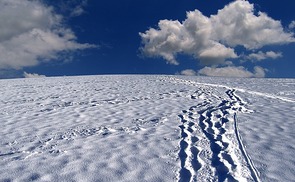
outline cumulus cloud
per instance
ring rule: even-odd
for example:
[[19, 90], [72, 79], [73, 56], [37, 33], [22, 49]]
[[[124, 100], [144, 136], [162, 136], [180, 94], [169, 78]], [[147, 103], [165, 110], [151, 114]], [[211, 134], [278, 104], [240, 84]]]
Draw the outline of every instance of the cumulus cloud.
[[40, 78], [47, 77], [45, 75], [41, 75], [34, 73], [30, 73], [24, 72], [23, 75], [25, 78]]
[[41, 1], [21, 0], [23, 1], [15, 0], [0, 0], [0, 23], [1, 27], [0, 36], [0, 69], [22, 69], [23, 67], [34, 66], [44, 61], [50, 61], [58, 58], [60, 53], [71, 52], [69, 51], [80, 50], [95, 47], [94, 45], [88, 44], [82, 44], [77, 42], [77, 39], [74, 33], [62, 23], [63, 17], [55, 13], [52, 7], [46, 6]]
[[276, 52], [278, 53], [271, 51], [265, 52], [265, 53], [261, 51], [257, 52], [259, 53], [252, 53], [247, 56], [247, 59], [260, 61], [266, 59], [276, 59], [282, 57], [282, 53], [280, 52]]
[[261, 67], [258, 66], [254, 67], [254, 72], [251, 72], [247, 70], [243, 67], [241, 66], [237, 67], [231, 66], [229, 66], [227, 67], [216, 68], [212, 67], [206, 67], [198, 71], [199, 76], [200, 75], [218, 77], [248, 77], [246, 78], [253, 77], [259, 77], [257, 78], [265, 77], [265, 70]]
[[187, 12], [187, 17], [183, 22], [168, 20], [161, 20], [158, 24], [158, 29], [151, 28], [143, 33], [139, 33], [142, 39], [142, 45], [141, 50], [144, 55], [152, 57], [163, 57], [168, 63], [178, 65], [176, 58], [178, 53], [191, 55], [200, 61], [205, 65], [215, 65], [224, 64], [225, 59], [235, 58], [239, 58], [234, 49], [237, 46], [242, 46], [248, 50], [256, 50], [267, 45], [274, 45], [287, 44], [295, 41], [293, 33], [285, 32], [280, 21], [274, 20], [265, 13], [261, 12], [255, 13], [253, 4], [251, 4], [245, 0], [238, 0], [231, 3], [218, 11], [217, 15], [212, 15], [208, 17], [204, 15], [198, 10]]
[[238, 0], [226, 6], [222, 9], [218, 11], [217, 15], [214, 15], [210, 17], [212, 23], [214, 28], [212, 35], [213, 39], [219, 40], [232, 47], [240, 45], [248, 49], [257, 49], [267, 45], [280, 44], [284, 44], [294, 42], [295, 40], [292, 33], [285, 32], [280, 21], [274, 20], [265, 13], [259, 11], [257, 15], [254, 12], [254, 6], [245, 0]]
[[152, 28], [144, 33], [140, 33], [144, 47], [141, 48], [141, 50], [145, 55], [153, 57], [154, 56], [159, 56], [165, 59], [168, 63], [177, 65], [178, 63], [176, 57], [178, 53], [182, 53], [192, 55], [196, 58], [201, 60], [205, 64], [217, 64], [222, 63], [225, 59], [230, 58], [236, 58], [237, 56], [233, 49], [226, 46], [216, 41], [210, 39], [212, 28], [210, 24], [209, 18], [203, 16], [200, 12], [196, 10], [195, 12], [190, 12], [187, 14], [188, 18], [182, 24], [178, 21], [162, 20], [158, 23], [159, 29], [157, 30]]
[[198, 74], [193, 70], [191, 69], [187, 69], [180, 72], [182, 73], [179, 74], [183, 75], [188, 76], [194, 76]]

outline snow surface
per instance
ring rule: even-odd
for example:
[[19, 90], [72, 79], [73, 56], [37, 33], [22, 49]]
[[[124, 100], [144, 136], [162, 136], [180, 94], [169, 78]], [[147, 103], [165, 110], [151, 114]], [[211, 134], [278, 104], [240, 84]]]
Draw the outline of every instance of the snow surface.
[[121, 76], [96, 76], [0, 80], [0, 119], [1, 124], [0, 137], [0, 181], [190, 181], [295, 181], [295, 125], [295, 79], [245, 79], [198, 77], [169, 76], [123, 75]]

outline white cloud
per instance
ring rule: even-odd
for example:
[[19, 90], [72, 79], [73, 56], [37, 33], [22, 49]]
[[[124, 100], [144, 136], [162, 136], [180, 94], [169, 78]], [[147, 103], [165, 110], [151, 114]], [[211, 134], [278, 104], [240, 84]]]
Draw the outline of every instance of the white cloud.
[[183, 22], [167, 20], [161, 20], [158, 25], [158, 29], [151, 28], [144, 33], [140, 33], [142, 40], [143, 47], [141, 47], [141, 51], [147, 56], [153, 57], [158, 56], [163, 58], [169, 63], [174, 64], [178, 64], [176, 58], [179, 53], [191, 55], [198, 59], [205, 65], [213, 65], [224, 64], [225, 59], [234, 58], [238, 58], [234, 50], [235, 46], [242, 46], [249, 50], [255, 50], [267, 45], [284, 44], [295, 42], [295, 38], [293, 37], [293, 33], [285, 32], [280, 22], [272, 19], [264, 13], [260, 12], [256, 15], [252, 4], [245, 0], [237, 0], [224, 7], [223, 9], [219, 10], [217, 14], [209, 17], [205, 16], [198, 10], [187, 12], [187, 18]]
[[24, 72], [23, 75], [25, 78], [40, 78], [47, 77], [45, 75], [41, 75], [34, 73], [30, 73]]
[[206, 76], [221, 77], [260, 77], [265, 77], [265, 71], [263, 68], [259, 67], [258, 66], [254, 67], [254, 71], [253, 73], [247, 70], [243, 67], [241, 66], [237, 67], [231, 66], [226, 67], [217, 68], [211, 67], [206, 67], [198, 71], [198, 74]]
[[20, 0], [0, 0], [0, 23], [1, 27], [0, 36], [0, 69], [20, 69], [29, 66], [34, 66], [42, 62], [57, 59], [60, 52], [66, 52], [94, 47], [93, 45], [87, 44], [81, 44], [77, 42], [74, 34], [69, 28], [65, 28], [62, 22], [63, 17], [55, 13], [52, 7], [49, 7], [41, 3], [41, 1]]
[[289, 27], [288, 25], [289, 29], [294, 29], [295, 27], [295, 21], [292, 21], [289, 25]]
[[84, 11], [83, 7], [79, 6], [76, 6], [71, 13], [71, 16], [79, 16], [83, 14], [84, 12]]
[[266, 13], [260, 12], [256, 15], [254, 12], [254, 6], [245, 0], [238, 0], [226, 6], [222, 9], [218, 11], [217, 15], [213, 15], [210, 17], [214, 30], [212, 34], [213, 39], [221, 41], [228, 45], [232, 47], [239, 45], [243, 46], [248, 49], [257, 49], [267, 45], [280, 44], [284, 44], [294, 42], [295, 40], [292, 33], [285, 32], [280, 21], [277, 21], [268, 16]]
[[187, 54], [192, 55], [196, 58], [200, 59], [203, 64], [217, 64], [222, 63], [225, 59], [230, 58], [236, 58], [237, 56], [233, 49], [229, 48], [218, 42], [210, 39], [211, 33], [211, 28], [209, 19], [196, 10], [195, 12], [190, 12], [186, 15], [188, 16], [187, 20], [181, 23], [179, 21], [161, 20], [158, 25], [160, 30], [158, 30], [151, 28], [144, 33], [140, 33], [144, 47], [141, 48], [141, 50], [145, 55], [153, 57], [154, 56], [159, 56], [165, 59], [168, 63], [177, 65], [176, 55], [179, 53], [183, 53]]
[[180, 72], [182, 73], [179, 74], [189, 76], [194, 76], [198, 74], [193, 70], [191, 69], [187, 69]]
[[73, 17], [79, 16], [85, 13], [85, 10], [84, 10], [88, 3], [88, 0], [73, 0], [69, 1], [63, 3], [67, 3], [67, 8], [70, 12], [70, 16]]
[[254, 69], [254, 77], [261, 78], [265, 77], [265, 74], [267, 73], [265, 73], [267, 70], [261, 67], [257, 66], [255, 66]]
[[[86, 8], [88, 4], [88, 0], [65, 0], [63, 1], [52, 1], [48, 2], [47, 0], [47, 3], [52, 4], [56, 10], [65, 16], [65, 18], [71, 18], [79, 16], [85, 13], [86, 12], [85, 9]], [[46, 0], [41, 0], [44, 1]]]
[[257, 52], [259, 53], [252, 53], [247, 56], [247, 59], [260, 61], [266, 59], [270, 58], [271, 59], [276, 59], [282, 57], [282, 53], [280, 52], [277, 53], [272, 51], [265, 52], [265, 53], [261, 51]]

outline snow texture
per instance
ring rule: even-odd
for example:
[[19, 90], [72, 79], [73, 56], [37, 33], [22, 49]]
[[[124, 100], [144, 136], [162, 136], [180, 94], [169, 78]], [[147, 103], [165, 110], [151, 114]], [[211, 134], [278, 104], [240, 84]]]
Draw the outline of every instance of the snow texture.
[[295, 179], [295, 147], [294, 119], [295, 107], [295, 79], [259, 79], [225, 78], [143, 75], [97, 76], [0, 80], [0, 115], [1, 123], [0, 138], [0, 181], [168, 181], [291, 181]]

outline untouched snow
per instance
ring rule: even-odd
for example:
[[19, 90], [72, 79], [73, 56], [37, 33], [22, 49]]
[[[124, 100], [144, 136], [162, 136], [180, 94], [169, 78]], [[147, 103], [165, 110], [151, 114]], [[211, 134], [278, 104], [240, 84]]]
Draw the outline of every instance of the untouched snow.
[[5, 80], [0, 81], [0, 119], [1, 124], [0, 137], [0, 181], [168, 181], [293, 181], [295, 177], [295, 125], [295, 79], [246, 79], [168, 76], [141, 76], [96, 76]]

